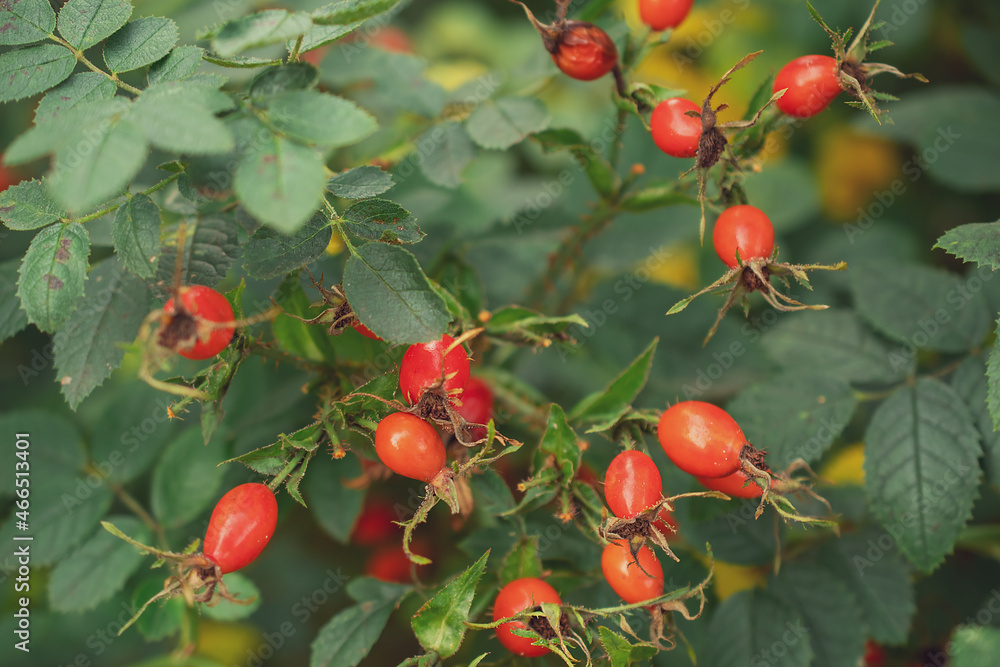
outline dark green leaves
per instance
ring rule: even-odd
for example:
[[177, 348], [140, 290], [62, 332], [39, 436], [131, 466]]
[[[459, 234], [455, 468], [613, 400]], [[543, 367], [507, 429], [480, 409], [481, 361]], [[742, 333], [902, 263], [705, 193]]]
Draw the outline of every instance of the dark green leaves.
[[353, 144], [370, 135], [377, 127], [377, 122], [372, 116], [350, 101], [330, 94], [307, 90], [285, 92], [271, 100], [268, 110], [268, 117], [272, 125], [285, 136], [301, 143], [329, 148]]
[[406, 210], [394, 202], [381, 199], [366, 199], [352, 205], [343, 215], [344, 223], [348, 230], [362, 239], [387, 243], [416, 243], [425, 236], [416, 225], [416, 219]]
[[117, 90], [115, 84], [103, 75], [95, 72], [81, 72], [72, 75], [65, 81], [42, 97], [35, 111], [35, 124], [43, 123], [77, 106], [88, 102], [104, 100], [114, 97]]
[[953, 667], [991, 667], [995, 664], [997, 655], [1000, 655], [1000, 629], [993, 627], [973, 626], [967, 625], [958, 627], [954, 633], [948, 646], [948, 653], [951, 658], [949, 664]]
[[775, 377], [744, 390], [727, 406], [727, 410], [738, 423], [750, 442], [768, 451], [768, 463], [773, 469], [782, 470], [799, 457], [809, 463], [817, 462], [850, 421], [856, 406], [856, 400], [849, 385], [841, 380], [811, 374], [789, 373]]
[[0, 218], [8, 228], [17, 231], [31, 230], [51, 224], [60, 218], [64, 213], [56, 203], [52, 201], [42, 183], [35, 180], [28, 180], [8, 188], [0, 193]]
[[913, 356], [901, 348], [893, 348], [869, 330], [855, 313], [845, 310], [830, 309], [826, 311], [795, 313], [783, 317], [762, 340], [769, 356], [786, 368], [813, 372], [842, 379], [849, 382], [867, 382], [890, 383], [907, 376], [915, 364]]
[[399, 343], [426, 342], [439, 339], [452, 319], [445, 303], [431, 287], [413, 255], [401, 247], [378, 243], [370, 243], [361, 247], [346, 263], [343, 276], [343, 287], [348, 300], [359, 317], [374, 332], [384, 339]]
[[[51, 608], [61, 612], [78, 612], [91, 609], [118, 592], [134, 571], [140, 566], [143, 555], [137, 548], [113, 535], [102, 528], [98, 528], [95, 534], [69, 557], [61, 561], [52, 571], [48, 591]], [[127, 516], [113, 516], [106, 519], [126, 534], [141, 542], [147, 543], [151, 538], [151, 531], [138, 519]]]
[[[978, 357], [973, 356], [966, 359], [955, 372], [950, 385], [966, 403], [979, 431], [984, 455], [984, 467], [988, 479], [996, 485], [1000, 481], [1000, 432], [994, 430], [994, 418], [990, 413], [991, 406], [996, 406], [996, 381], [988, 382], [987, 367]], [[993, 370], [991, 377], [996, 378], [995, 347], [990, 356], [990, 366]], [[995, 395], [989, 400], [991, 392]]]
[[910, 386], [900, 388], [876, 409], [866, 432], [865, 484], [872, 508], [894, 537], [899, 547], [916, 567], [923, 571], [931, 571], [952, 551], [955, 540], [970, 516], [979, 481], [979, 436], [967, 407], [954, 390], [935, 379], [925, 378]]
[[575, 422], [591, 425], [587, 432], [599, 432], [609, 429], [627, 412], [647, 381], [651, 367], [654, 353], [659, 339], [655, 338], [643, 353], [638, 357], [616, 378], [602, 391], [591, 395], [582, 400], [570, 413], [569, 418]]
[[151, 499], [153, 513], [169, 528], [181, 526], [197, 516], [210, 505], [216, 497], [216, 492], [226, 469], [217, 466], [224, 457], [220, 441], [212, 441], [206, 447], [199, 428], [190, 428], [185, 431], [168, 446], [153, 472]]
[[279, 231], [289, 234], [296, 232], [319, 206], [326, 180], [322, 157], [314, 150], [278, 136], [271, 136], [243, 157], [234, 180], [235, 191], [247, 209], [255, 218]]
[[250, 99], [254, 106], [261, 108], [267, 108], [273, 99], [287, 92], [302, 91], [314, 88], [318, 80], [318, 70], [308, 62], [293, 62], [264, 69], [256, 76], [250, 85], [249, 92]]
[[312, 650], [309, 667], [355, 667], [366, 655], [381, 633], [393, 609], [411, 589], [397, 584], [383, 583], [368, 579], [358, 579], [347, 585], [348, 594], [360, 602], [341, 611], [322, 627], [311, 646]]
[[117, 254], [127, 268], [139, 277], [150, 278], [154, 277], [160, 248], [160, 227], [161, 221], [159, 209], [147, 195], [137, 194], [121, 206], [116, 213], [113, 221], [112, 232]]
[[55, 338], [54, 360], [61, 391], [73, 410], [120, 365], [125, 352], [123, 345], [133, 341], [145, 316], [151, 308], [148, 290], [144, 281], [131, 274], [124, 272], [120, 263], [112, 258], [103, 261], [92, 270], [87, 283], [84, 297], [71, 318], [59, 331]]
[[188, 82], [166, 82], [152, 85], [137, 98], [132, 107], [130, 118], [152, 144], [167, 151], [198, 155], [224, 153], [234, 149], [234, 140], [228, 127], [213, 114], [231, 107], [231, 102], [226, 95], [210, 87]]
[[257, 229], [244, 249], [244, 266], [251, 275], [263, 279], [276, 277], [305, 266], [322, 256], [330, 240], [331, 230], [329, 222], [323, 212], [316, 212], [304, 226], [291, 236], [263, 227]]
[[529, 135], [545, 129], [549, 121], [549, 115], [542, 102], [534, 98], [523, 98], [517, 97], [486, 101], [476, 108], [467, 120], [467, 131], [472, 140], [485, 149], [506, 149], [521, 141]]
[[0, 55], [0, 102], [10, 102], [34, 95], [49, 89], [66, 79], [72, 72], [77, 61], [72, 53], [64, 47], [54, 44], [44, 44], [10, 51]]
[[193, 46], [182, 46], [173, 49], [168, 55], [150, 65], [147, 76], [149, 85], [163, 82], [184, 80], [194, 74], [200, 65], [204, 51], [201, 47]]
[[16, 295], [17, 270], [20, 260], [15, 259], [0, 263], [0, 342], [13, 336], [26, 327], [28, 322], [25, 312], [21, 309], [20, 302]]
[[259, 12], [230, 21], [219, 28], [211, 38], [212, 49], [222, 57], [233, 56], [246, 50], [271, 44], [278, 44], [305, 34], [313, 24], [307, 14], [293, 13], [280, 9]]
[[453, 121], [446, 121], [430, 128], [418, 137], [416, 141], [417, 145], [422, 147], [423, 158], [420, 162], [421, 171], [430, 181], [443, 187], [456, 188], [461, 182], [462, 172], [474, 156], [474, 147], [462, 125]]
[[82, 51], [110, 36], [124, 26], [132, 12], [132, 4], [127, 0], [69, 0], [61, 8], [58, 18], [58, 28], [61, 35], [74, 47]]
[[989, 317], [981, 291], [970, 291], [959, 276], [937, 269], [920, 265], [881, 260], [877, 262], [866, 262], [853, 266], [848, 274], [857, 310], [879, 330], [894, 338], [920, 349], [929, 349], [947, 352], [962, 352], [978, 344], [989, 330]]
[[313, 22], [318, 25], [345, 25], [360, 21], [385, 12], [397, 5], [400, 0], [340, 0], [313, 11], [311, 17]]
[[446, 585], [420, 608], [413, 617], [411, 623], [415, 634], [425, 650], [434, 651], [443, 658], [453, 655], [460, 646], [466, 630], [465, 622], [469, 620], [469, 613], [477, 584], [485, 570], [489, 552], [487, 551], [480, 559]]
[[83, 294], [90, 246], [88, 233], [84, 227], [77, 223], [50, 226], [37, 233], [23, 259], [19, 273], [18, 294], [29, 321], [44, 331], [54, 332], [69, 318]]
[[0, 25], [3, 29], [0, 33], [0, 45], [14, 45], [27, 44], [41, 40], [52, 33], [56, 24], [56, 17], [48, 0], [21, 0], [17, 2], [11, 2], [0, 5]]
[[170, 19], [158, 17], [144, 17], [128, 23], [108, 39], [104, 47], [104, 60], [109, 69], [115, 73], [131, 71], [150, 64], [166, 56], [178, 41], [178, 26]]
[[553, 403], [550, 407], [546, 428], [540, 446], [540, 451], [553, 455], [559, 469], [566, 480], [572, 480], [579, 467], [582, 455], [579, 445], [579, 440], [573, 430], [568, 424], [562, 408], [557, 404]]
[[973, 223], [958, 226], [948, 231], [938, 239], [935, 246], [967, 262], [974, 262], [981, 266], [988, 266], [994, 270], [1000, 269], [1000, 221], [990, 223]]
[[[703, 648], [707, 667], [726, 667], [750, 664], [749, 657], [760, 658], [760, 663], [777, 667], [800, 667], [810, 664], [814, 653], [810, 645], [811, 626], [806, 625], [801, 615], [786, 603], [763, 590], [753, 589], [737, 593], [726, 599], [711, 618], [709, 637], [715, 638]], [[725, 641], [720, 641], [719, 637], [725, 637]]]
[[633, 645], [624, 637], [605, 626], [600, 626], [599, 631], [602, 643], [613, 667], [628, 667], [634, 664], [639, 664], [654, 657], [659, 651], [652, 646]]
[[392, 175], [375, 166], [366, 165], [348, 170], [334, 175], [327, 182], [327, 190], [337, 196], [349, 199], [362, 199], [376, 196], [392, 188], [394, 184]]

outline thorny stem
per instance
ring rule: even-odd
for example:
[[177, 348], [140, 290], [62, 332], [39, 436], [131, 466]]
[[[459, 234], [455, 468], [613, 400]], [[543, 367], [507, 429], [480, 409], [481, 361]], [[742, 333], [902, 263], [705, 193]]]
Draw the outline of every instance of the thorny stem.
[[303, 42], [304, 35], [300, 35], [297, 39], [292, 51], [289, 57], [289, 62], [297, 62], [299, 59], [300, 50]]
[[135, 95], [140, 95], [143, 91], [122, 81], [114, 74], [106, 72], [92, 63], [91, 61], [84, 56], [83, 51], [77, 49], [64, 40], [54, 35], [48, 35], [48, 38], [70, 50], [76, 59], [94, 72], [103, 75], [113, 82], [116, 86]]
[[305, 455], [305, 452], [299, 451], [285, 466], [267, 485], [272, 492], [276, 490], [285, 479], [301, 462]]

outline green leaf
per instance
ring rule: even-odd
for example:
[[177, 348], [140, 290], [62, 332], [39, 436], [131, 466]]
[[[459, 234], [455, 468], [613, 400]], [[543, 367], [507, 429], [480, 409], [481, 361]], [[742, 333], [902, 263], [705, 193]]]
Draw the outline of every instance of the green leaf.
[[303, 13], [294, 13], [281, 9], [262, 11], [230, 21], [220, 27], [211, 39], [212, 50], [224, 57], [235, 55], [243, 51], [272, 44], [276, 44], [304, 35], [312, 25], [310, 17]]
[[108, 99], [97, 99], [87, 102], [82, 102], [49, 117], [15, 139], [4, 153], [4, 163], [9, 164], [17, 164], [31, 161], [42, 157], [59, 149], [77, 144], [85, 145], [89, 151], [95, 143], [110, 127], [113, 122], [127, 112], [130, 104], [122, 97], [113, 97]]
[[272, 323], [272, 329], [275, 339], [283, 350], [298, 357], [321, 363], [335, 364], [336, 352], [326, 328], [323, 324], [309, 323], [296, 319], [293, 315], [310, 320], [318, 315], [310, 307], [310, 301], [303, 289], [297, 272], [286, 277], [277, 290], [276, 301], [284, 312], [276, 316]]
[[[330, 62], [321, 74], [323, 81], [335, 89], [342, 89], [354, 84], [371, 83], [371, 98], [376, 106], [407, 110], [431, 119], [437, 118], [445, 107], [447, 95], [442, 87], [427, 80], [422, 76], [428, 62], [412, 55], [388, 52], [377, 48], [354, 48], [350, 50], [345, 49], [341, 52], [333, 52], [328, 58]], [[316, 48], [318, 42], [345, 35], [352, 30], [352, 26], [317, 26], [313, 30], [320, 33], [311, 37], [309, 48]], [[430, 143], [423, 143], [431, 150], [440, 142], [440, 138], [434, 139], [431, 133], [435, 126], [421, 136]], [[471, 143], [463, 130], [460, 136], [472, 151]]]
[[331, 237], [331, 225], [324, 212], [317, 211], [300, 230], [289, 236], [265, 227], [258, 228], [243, 249], [243, 265], [249, 274], [257, 278], [266, 279], [280, 276], [292, 271], [296, 271], [322, 257]]
[[172, 50], [169, 54], [150, 65], [147, 75], [147, 80], [149, 85], [174, 81], [181, 81], [193, 75], [199, 67], [205, 52], [202, 48], [195, 46], [180, 46]]
[[[182, 284], [198, 284], [214, 287], [224, 278], [239, 250], [237, 235], [237, 224], [231, 215], [207, 214], [200, 217], [187, 220], [183, 265], [180, 279]], [[176, 237], [179, 229], [175, 224], [164, 229], [163, 239], [173, 239], [173, 242], [162, 246], [155, 280], [165, 285], [173, 285], [176, 253]]]
[[[347, 25], [333, 25], [329, 26], [313, 25], [303, 38], [300, 53], [305, 53], [319, 48], [327, 44], [334, 42], [351, 33], [360, 26], [362, 22], [357, 22]], [[293, 43], [289, 42], [287, 46], [290, 51], [293, 47]]]
[[[187, 608], [182, 597], [176, 597], [168, 600], [162, 600], [150, 606], [136, 621], [134, 626], [143, 636], [148, 641], [157, 641], [169, 637], [178, 631], [186, 613]], [[132, 596], [132, 608], [138, 610], [148, 600], [163, 590], [163, 576], [143, 580], [135, 589]]]
[[246, 618], [252, 614], [260, 607], [262, 602], [260, 592], [256, 585], [246, 576], [237, 572], [231, 572], [223, 576], [223, 581], [231, 594], [244, 603], [238, 603], [223, 599], [216, 604], [201, 606], [204, 615], [218, 621], [233, 621]]
[[468, 118], [466, 127], [469, 135], [476, 144], [486, 149], [506, 149], [520, 142], [529, 135], [545, 129], [549, 122], [550, 117], [543, 103], [535, 98], [511, 97], [486, 101], [477, 107]]
[[343, 221], [348, 230], [362, 239], [387, 243], [415, 243], [420, 241], [425, 235], [416, 224], [416, 220], [411, 213], [392, 201], [373, 198], [354, 203], [343, 215]]
[[[50, 608], [63, 613], [85, 611], [110, 598], [122, 588], [129, 577], [140, 565], [144, 556], [139, 550], [100, 527], [94, 536], [52, 570], [48, 591]], [[151, 539], [151, 532], [139, 519], [128, 516], [111, 516], [106, 519], [138, 541], [146, 543]]]
[[866, 430], [865, 484], [871, 507], [892, 534], [903, 553], [920, 571], [931, 572], [952, 550], [955, 542], [970, 516], [977, 493], [979, 476], [979, 436], [972, 417], [961, 398], [950, 388], [936, 379], [922, 378], [914, 385], [899, 388], [877, 408]]
[[[147, 157], [148, 145], [140, 129], [124, 118], [116, 118], [106, 127], [90, 128], [92, 141], [85, 144], [89, 150], [85, 152], [78, 151], [79, 144], [71, 144], [60, 147], [55, 152], [53, 169], [46, 181], [51, 193], [58, 203], [71, 212], [82, 212], [121, 192], [142, 167]], [[96, 138], [92, 130], [97, 130]]]
[[686, 204], [697, 205], [697, 200], [689, 195], [678, 192], [678, 183], [676, 179], [660, 182], [656, 182], [638, 190], [630, 192], [622, 201], [620, 205], [625, 210], [641, 212], [678, 204]]
[[605, 431], [613, 426], [629, 409], [648, 380], [654, 354], [659, 340], [657, 336], [650, 344], [636, 359], [601, 391], [584, 398], [570, 412], [568, 417], [572, 421], [591, 425], [588, 433]]
[[[28, 323], [26, 314], [21, 308], [20, 300], [16, 297], [16, 284], [18, 267], [20, 263], [20, 259], [12, 259], [5, 262], [0, 262], [0, 342], [12, 337], [25, 328]], [[25, 377], [22, 370], [22, 379]]]
[[928, 349], [946, 352], [962, 352], [978, 345], [989, 330], [989, 316], [985, 300], [981, 291], [971, 292], [959, 276], [928, 266], [885, 260], [875, 262], [864, 262], [853, 265], [848, 275], [857, 309], [874, 327], [891, 337], [920, 349]]
[[554, 339], [558, 342], [563, 339], [558, 335], [565, 333], [571, 326], [575, 325], [585, 328], [589, 326], [585, 320], [576, 314], [561, 316], [546, 316], [536, 311], [518, 306], [507, 306], [495, 310], [485, 326], [487, 333], [492, 336], [500, 337], [510, 340], [522, 340], [535, 342], [545, 338]]
[[295, 233], [306, 223], [319, 206], [322, 198], [326, 179], [322, 157], [315, 150], [300, 145], [282, 137], [275, 136], [266, 139], [257, 147], [243, 156], [236, 172], [234, 183], [236, 193], [247, 209], [255, 218], [277, 230], [289, 234]]
[[797, 459], [803, 459], [810, 464], [818, 461], [849, 423], [857, 405], [852, 389], [843, 380], [807, 373], [788, 372], [744, 389], [725, 408], [739, 424], [749, 441], [768, 452], [768, 465], [777, 470], [783, 470]]
[[272, 476], [277, 474], [284, 468], [290, 457], [283, 444], [279, 442], [256, 449], [221, 463], [240, 462], [252, 470], [266, 476]]
[[19, 1], [3, 3], [0, 7], [0, 45], [16, 45], [27, 44], [41, 40], [52, 34], [56, 24], [56, 17], [48, 0], [19, 0]]
[[1000, 653], [1000, 628], [963, 625], [956, 628], [948, 645], [948, 653], [951, 659], [948, 664], [952, 667], [992, 667], [996, 662], [996, 658]]
[[473, 475], [469, 480], [477, 507], [491, 515], [499, 514], [515, 507], [515, 502], [509, 487], [501, 475], [492, 469], [485, 469], [482, 475]]
[[532, 138], [540, 144], [545, 152], [550, 153], [566, 150], [572, 154], [584, 169], [593, 187], [602, 195], [609, 196], [615, 193], [619, 186], [620, 180], [608, 161], [598, 154], [580, 134], [573, 130], [559, 128], [544, 130], [533, 135]]
[[160, 231], [161, 219], [159, 209], [149, 196], [140, 193], [135, 195], [119, 208], [114, 217], [112, 231], [116, 252], [126, 267], [133, 273], [142, 278], [152, 278], [155, 274], [160, 248]]
[[631, 645], [626, 638], [605, 626], [600, 626], [599, 631], [602, 643], [613, 667], [628, 667], [634, 664], [653, 658], [659, 651], [653, 646]]
[[348, 456], [343, 459], [334, 461], [322, 456], [313, 464], [311, 472], [304, 480], [304, 493], [314, 520], [326, 533], [342, 544], [348, 544], [355, 523], [362, 508], [365, 495], [364, 490], [349, 488], [343, 482], [361, 476], [361, 467], [356, 456]]
[[425, 177], [433, 183], [448, 188], [455, 188], [460, 185], [462, 172], [475, 155], [474, 147], [463, 126], [456, 121], [445, 121], [429, 128], [416, 139], [416, 144], [421, 152], [420, 168]]
[[916, 611], [915, 591], [911, 581], [909, 566], [893, 551], [872, 553], [872, 545], [877, 543], [882, 534], [872, 532], [865, 534], [846, 534], [835, 540], [826, 541], [821, 552], [821, 562], [843, 584], [848, 588], [860, 605], [867, 630], [867, 636], [879, 644], [898, 645], [906, 643], [910, 625]]
[[48, 225], [56, 221], [65, 214], [56, 203], [51, 200], [41, 181], [33, 180], [28, 180], [9, 187], [5, 190], [0, 192], [0, 218], [9, 229], [17, 231], [23, 231], [35, 229]]
[[35, 124], [37, 125], [50, 120], [74, 108], [78, 105], [96, 101], [107, 100], [115, 96], [117, 88], [114, 83], [105, 76], [94, 72], [81, 72], [71, 76], [65, 81], [44, 95], [40, 101], [35, 111]]
[[76, 64], [76, 59], [70, 51], [62, 46], [54, 44], [44, 44], [9, 51], [0, 55], [0, 102], [9, 102], [32, 96], [56, 86], [70, 76]]
[[213, 114], [231, 106], [231, 102], [223, 93], [188, 82], [168, 82], [149, 86], [133, 103], [130, 120], [136, 124], [152, 144], [167, 151], [197, 155], [226, 153], [234, 150], [235, 144], [230, 128]]
[[318, 71], [312, 64], [304, 62], [294, 62], [271, 67], [260, 72], [254, 79], [249, 88], [250, 99], [254, 106], [267, 109], [272, 99], [284, 93], [296, 91], [303, 91], [316, 87], [319, 75]]
[[438, 340], [446, 330], [451, 317], [444, 302], [433, 290], [414, 256], [403, 248], [380, 243], [369, 243], [358, 249], [357, 254], [350, 257], [344, 268], [343, 287], [348, 300], [357, 316], [375, 333], [384, 339], [397, 343], [414, 343]]
[[77, 305], [77, 300], [83, 295], [90, 244], [88, 231], [79, 222], [48, 226], [36, 234], [23, 259], [19, 272], [18, 295], [29, 321], [43, 331], [54, 332], [72, 315]]
[[344, 25], [354, 23], [388, 11], [398, 4], [400, 0], [340, 0], [314, 10], [311, 15], [313, 22], [318, 25]]
[[725, 641], [710, 640], [703, 648], [706, 667], [725, 667], [747, 664], [749, 655], [760, 659], [761, 664], [777, 667], [800, 667], [811, 664], [814, 656], [812, 645], [813, 627], [805, 623], [803, 615], [768, 591], [757, 589], [739, 592], [726, 599], [711, 617], [708, 637], [725, 637]]
[[526, 577], [540, 577], [543, 569], [539, 551], [539, 537], [535, 535], [530, 535], [516, 542], [504, 560], [499, 573], [499, 579], [502, 586], [515, 580]]
[[392, 188], [394, 183], [392, 175], [375, 166], [367, 165], [346, 170], [334, 175], [327, 181], [326, 189], [334, 195], [349, 199], [363, 199], [376, 196]]
[[374, 117], [349, 100], [331, 94], [307, 90], [284, 92], [271, 100], [268, 111], [268, 117], [273, 127], [290, 139], [309, 145], [316, 145], [328, 148], [350, 145], [358, 142], [374, 132], [378, 125]]
[[554, 456], [558, 467], [562, 474], [564, 479], [569, 480], [573, 479], [581, 461], [582, 453], [579, 447], [579, 439], [568, 423], [562, 408], [557, 404], [553, 403], [550, 407], [545, 431], [540, 444], [540, 451]]
[[811, 664], [820, 667], [855, 667], [864, 655], [865, 632], [860, 609], [850, 592], [844, 585], [830, 577], [824, 568], [802, 563], [784, 563], [779, 574], [771, 579], [768, 588], [788, 603], [801, 616], [803, 623], [793, 628], [793, 634], [798, 634], [797, 630], [804, 629], [808, 632], [808, 642], [814, 653], [814, 663], [803, 662], [798, 664]]
[[224, 457], [221, 440], [215, 440], [205, 445], [198, 428], [188, 428], [167, 447], [152, 474], [151, 505], [153, 513], [168, 528], [180, 527], [206, 510], [217, 498], [217, 491], [225, 472], [225, 468], [217, 467]]
[[60, 10], [57, 24], [60, 33], [70, 45], [80, 50], [85, 50], [110, 36], [124, 26], [132, 13], [132, 4], [127, 0], [68, 0]]
[[393, 590], [397, 591], [393, 597], [370, 599], [342, 610], [323, 626], [312, 643], [309, 667], [356, 667], [379, 638], [393, 609], [410, 589], [397, 586]]
[[105, 64], [113, 73], [128, 72], [149, 65], [166, 56], [177, 43], [179, 33], [176, 23], [171, 19], [159, 17], [144, 17], [128, 23], [109, 38], [105, 44], [103, 54]]
[[416, 612], [411, 621], [411, 625], [418, 640], [425, 650], [436, 652], [441, 658], [446, 658], [457, 652], [463, 640], [476, 587], [484, 572], [490, 551], [486, 551], [477, 561], [442, 588]]
[[802, 312], [784, 316], [763, 338], [764, 347], [771, 358], [784, 367], [838, 378], [851, 382], [888, 384], [909, 376], [914, 366], [914, 357], [904, 349], [892, 347], [869, 330], [854, 312], [840, 309], [832, 309], [820, 312]]
[[54, 364], [60, 389], [71, 409], [75, 410], [85, 398], [120, 366], [125, 352], [123, 345], [130, 343], [135, 339], [144, 318], [150, 309], [150, 296], [145, 282], [133, 275], [125, 272], [120, 263], [112, 257], [93, 267], [86, 285], [84, 297], [75, 310], [74, 316], [54, 336]]
[[217, 54], [211, 53], [205, 53], [203, 57], [206, 61], [223, 67], [241, 69], [252, 69], [280, 65], [283, 60], [274, 58], [261, 58], [250, 56], [236, 56], [222, 57]]
[[[987, 381], [987, 367], [977, 356], [970, 356], [959, 366], [952, 378], [951, 386], [964, 401], [977, 426], [983, 447], [984, 467], [988, 479], [994, 484], [1000, 484], [1000, 433], [994, 429], [994, 421], [987, 402], [989, 391], [992, 384]], [[995, 364], [992, 353], [990, 359]]]
[[1000, 221], [988, 223], [975, 223], [960, 225], [951, 229], [939, 238], [934, 247], [939, 248], [967, 262], [976, 262], [980, 267], [988, 266], [994, 270], [1000, 269]]

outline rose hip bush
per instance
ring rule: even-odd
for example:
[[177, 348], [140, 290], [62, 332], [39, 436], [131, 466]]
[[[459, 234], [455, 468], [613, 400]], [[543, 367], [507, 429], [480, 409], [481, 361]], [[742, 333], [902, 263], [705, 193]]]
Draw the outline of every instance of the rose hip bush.
[[[30, 653], [3, 643], [2, 665], [264, 666], [577, 664], [830, 667], [993, 664], [1000, 651], [1000, 436], [1000, 357], [993, 325], [1000, 311], [999, 132], [997, 9], [991, 2], [537, 0], [495, 3], [359, 0], [267, 2], [0, 1], [0, 373], [0, 563], [4, 637], [30, 625]], [[19, 561], [16, 536], [31, 536], [29, 565]], [[13, 445], [26, 432], [28, 454]]]

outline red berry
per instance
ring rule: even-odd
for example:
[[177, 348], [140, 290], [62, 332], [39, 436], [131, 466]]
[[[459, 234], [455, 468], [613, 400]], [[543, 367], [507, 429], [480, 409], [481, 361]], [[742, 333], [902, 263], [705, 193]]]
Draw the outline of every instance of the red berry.
[[699, 401], [684, 401], [671, 406], [661, 415], [657, 429], [658, 439], [668, 457], [682, 470], [697, 477], [723, 477], [734, 474], [740, 467], [740, 454], [746, 443], [745, 435], [729, 414], [717, 406]]
[[738, 248], [740, 258], [744, 263], [752, 259], [770, 257], [774, 249], [774, 228], [768, 216], [762, 210], [750, 205], [738, 205], [726, 209], [717, 219], [713, 232], [713, 243], [717, 254], [723, 262], [731, 268], [738, 267], [736, 253]]
[[[760, 486], [749, 478], [743, 470], [739, 470], [728, 476], [716, 478], [700, 477], [695, 478], [707, 489], [722, 492], [732, 497], [741, 498], [758, 498], [763, 494]], [[773, 480], [771, 486], [773, 487]]]
[[379, 336], [374, 333], [363, 324], [359, 322], [354, 323], [351, 327], [360, 334], [370, 339], [381, 341], [382, 340]]
[[210, 518], [203, 545], [203, 553], [220, 567], [223, 574], [239, 570], [255, 560], [270, 540], [276, 527], [278, 507], [273, 492], [266, 485], [258, 483], [246, 483], [232, 489], [223, 496], [216, 505]]
[[614, 591], [626, 602], [630, 604], [642, 602], [661, 596], [664, 589], [664, 582], [662, 566], [650, 548], [644, 545], [638, 551], [634, 559], [625, 541], [616, 541], [606, 545], [602, 553], [601, 562], [603, 574]]
[[674, 28], [680, 25], [691, 11], [694, 0], [639, 0], [639, 11], [641, 20], [657, 32], [670, 28]]
[[371, 546], [385, 542], [398, 536], [402, 528], [394, 523], [397, 519], [393, 506], [386, 501], [379, 499], [366, 499], [365, 504], [356, 522], [351, 535], [351, 543], [356, 545]]
[[[462, 396], [462, 404], [457, 409], [459, 413], [468, 423], [487, 424], [492, 415], [494, 400], [493, 393], [487, 384], [477, 377], [471, 377]], [[487, 427], [475, 427], [470, 430], [470, 435], [475, 441], [487, 437]]]
[[886, 660], [886, 654], [884, 648], [869, 639], [866, 643], [866, 652], [864, 658], [865, 667], [884, 667]]
[[[1, 192], [14, 185], [20, 182], [20, 177], [10, 169], [2, 166], [0, 166], [0, 192]], [[0, 160], [2, 160], [2, 154], [0, 154]]]
[[446, 464], [446, 452], [442, 441], [435, 428], [425, 421], [409, 413], [397, 412], [388, 415], [381, 420], [377, 426], [375, 434], [375, 449], [382, 463], [397, 474], [426, 482], [433, 480]]
[[560, 32], [556, 38], [555, 49], [552, 53], [552, 58], [559, 69], [572, 78], [585, 81], [594, 80], [610, 72], [617, 64], [618, 56], [616, 46], [604, 30], [590, 23], [575, 21], [567, 22], [565, 29]]
[[702, 131], [702, 122], [700, 116], [688, 116], [687, 111], [701, 112], [701, 107], [694, 102], [683, 98], [670, 98], [659, 103], [652, 113], [650, 120], [651, 133], [655, 144], [668, 155], [679, 158], [688, 158], [696, 155]]
[[406, 400], [412, 404], [416, 403], [426, 390], [440, 382], [443, 374], [446, 378], [443, 387], [450, 397], [461, 398], [469, 380], [471, 368], [467, 353], [461, 345], [457, 346], [445, 356], [445, 351], [455, 340], [445, 333], [439, 341], [411, 345], [404, 354], [400, 367], [400, 387]]
[[[493, 621], [512, 616], [522, 611], [531, 609], [543, 603], [562, 604], [560, 596], [548, 583], [540, 579], [528, 577], [515, 580], [503, 587], [495, 600], [493, 614]], [[511, 621], [497, 626], [496, 631], [497, 637], [501, 644], [515, 654], [526, 657], [539, 657], [547, 654], [551, 651], [545, 647], [533, 645], [535, 639], [518, 636], [512, 633], [512, 628], [527, 629], [523, 621]]]
[[[185, 312], [192, 317], [196, 325], [196, 341], [175, 350], [182, 356], [189, 359], [200, 360], [212, 357], [222, 351], [231, 342], [235, 329], [233, 322], [234, 314], [231, 306], [225, 296], [205, 285], [181, 286], [178, 292]], [[177, 313], [175, 300], [172, 296], [164, 305], [163, 310], [171, 322]], [[215, 323], [229, 323], [224, 326], [216, 326]]]
[[629, 450], [618, 454], [609, 466], [605, 478], [605, 496], [610, 509], [617, 517], [630, 518], [635, 516], [657, 503], [661, 499], [662, 485], [661, 475], [652, 459], [646, 454], [636, 450]]
[[785, 93], [776, 103], [779, 109], [789, 115], [801, 118], [811, 117], [822, 111], [839, 95], [842, 90], [838, 78], [838, 66], [835, 58], [821, 55], [808, 55], [794, 59], [783, 67], [776, 76], [773, 87], [774, 92], [787, 88]]

